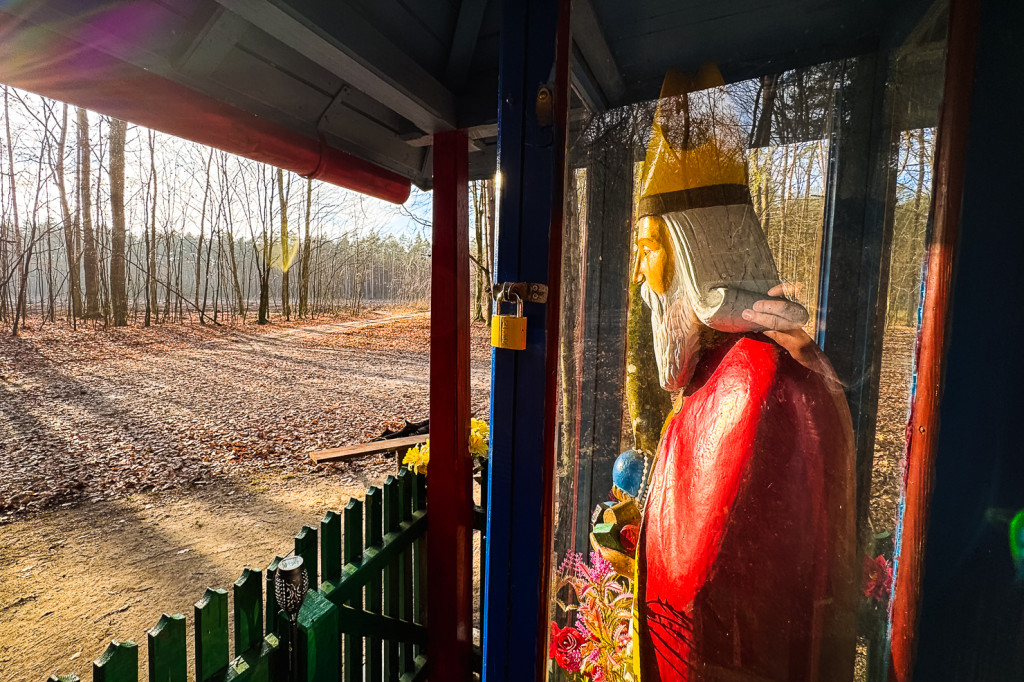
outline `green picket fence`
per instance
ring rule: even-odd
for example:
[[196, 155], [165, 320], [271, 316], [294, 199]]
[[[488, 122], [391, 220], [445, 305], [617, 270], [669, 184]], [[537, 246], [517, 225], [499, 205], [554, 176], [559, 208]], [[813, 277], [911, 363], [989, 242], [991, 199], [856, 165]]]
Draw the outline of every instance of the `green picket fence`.
[[[305, 526], [296, 537], [294, 553], [302, 558], [309, 577], [310, 589], [298, 615], [297, 641], [299, 680], [306, 682], [376, 682], [380, 680], [411, 682], [422, 678], [425, 663], [426, 553], [426, 479], [404, 469], [396, 476], [389, 476], [382, 488], [371, 487], [363, 501], [351, 499], [342, 513], [328, 512], [317, 528]], [[273, 580], [280, 557], [276, 557], [264, 573], [246, 568], [232, 587], [232, 607], [229, 614], [227, 590], [209, 588], [193, 609], [194, 679], [198, 682], [274, 682], [287, 680], [289, 622], [274, 598]], [[137, 643], [113, 641], [93, 665], [93, 682], [187, 682], [188, 670], [186, 617], [182, 614], [164, 615], [147, 634], [148, 674], [140, 676]], [[79, 681], [78, 675], [66, 675], [49, 680]], [[229, 646], [229, 617], [233, 623], [233, 647]]]

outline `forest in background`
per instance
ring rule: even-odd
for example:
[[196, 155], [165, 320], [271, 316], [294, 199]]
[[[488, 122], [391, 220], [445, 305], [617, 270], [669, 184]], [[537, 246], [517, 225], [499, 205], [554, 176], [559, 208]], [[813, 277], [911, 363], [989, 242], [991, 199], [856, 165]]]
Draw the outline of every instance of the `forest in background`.
[[[380, 304], [428, 305], [430, 282], [430, 195], [415, 191], [405, 206], [397, 206], [233, 155], [3, 86], [0, 150], [0, 321], [15, 335], [28, 314], [45, 322], [95, 320], [113, 326], [191, 321], [216, 323], [254, 319], [262, 325], [274, 316], [303, 318]], [[494, 181], [482, 181], [470, 187], [474, 319], [489, 319], [490, 308], [485, 297], [493, 251]]]

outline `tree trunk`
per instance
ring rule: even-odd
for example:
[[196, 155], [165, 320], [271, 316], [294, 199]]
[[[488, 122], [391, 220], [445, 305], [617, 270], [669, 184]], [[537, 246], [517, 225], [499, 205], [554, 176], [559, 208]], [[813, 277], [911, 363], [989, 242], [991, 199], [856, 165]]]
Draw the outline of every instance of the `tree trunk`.
[[306, 197], [305, 228], [300, 267], [299, 316], [304, 319], [308, 314], [308, 300], [310, 257], [310, 236], [312, 193], [312, 180], [307, 178]]
[[277, 172], [278, 191], [280, 208], [281, 242], [282, 297], [282, 312], [286, 320], [290, 320], [289, 283], [289, 268], [291, 261], [287, 214], [287, 199], [284, 184], [284, 174], [282, 169], [278, 167]]
[[74, 318], [82, 317], [82, 304], [80, 266], [81, 255], [77, 251], [78, 238], [77, 233], [77, 226], [73, 218], [68, 199], [65, 175], [64, 158], [68, 127], [68, 105], [64, 104], [62, 110], [62, 118], [55, 158], [55, 172], [64, 233], [65, 253], [67, 262], [70, 306], [71, 313]]
[[[485, 213], [485, 230], [487, 241], [487, 258], [488, 268], [493, 267], [494, 259], [495, 208], [495, 183], [493, 179], [484, 180], [484, 191], [486, 195], [486, 200], [484, 201]], [[488, 324], [491, 324], [492, 312], [492, 308], [489, 297], [486, 309], [486, 319]], [[490, 288], [493, 278], [489, 274], [487, 283], [487, 295], [490, 296]]]
[[485, 274], [484, 243], [484, 232], [483, 223], [485, 211], [483, 204], [486, 200], [486, 190], [483, 182], [476, 182], [473, 187], [474, 209], [473, 221], [475, 230], [476, 270], [475, 274], [476, 292], [473, 317], [473, 321], [485, 321], [483, 307], [490, 307], [490, 296], [488, 295], [485, 302], [485, 281], [489, 279], [489, 272]]
[[85, 319], [96, 319], [100, 317], [99, 298], [98, 257], [92, 219], [91, 175], [91, 150], [88, 115], [85, 109], [77, 108], [78, 151], [79, 159], [79, 192], [81, 204], [84, 272], [85, 278]]
[[[9, 170], [9, 176], [14, 233], [14, 247], [17, 264], [18, 279], [20, 280], [25, 271], [25, 265], [22, 260], [22, 245], [17, 198], [12, 137], [10, 128], [9, 99], [8, 87], [4, 85], [4, 117]], [[14, 307], [14, 318], [13, 335], [17, 336], [17, 329], [19, 309], [19, 302], [16, 296]], [[6, 274], [0, 272], [0, 276], [9, 277], [14, 273]]]
[[210, 166], [212, 162], [213, 150], [211, 147], [208, 157], [205, 171], [206, 175], [200, 219], [199, 234], [196, 250], [195, 277], [194, 308], [199, 311], [200, 282], [202, 273], [201, 266], [201, 259], [206, 213], [210, 188]]
[[149, 241], [151, 247], [149, 251], [148, 280], [148, 286], [149, 308], [153, 311], [154, 322], [159, 323], [159, 310], [157, 298], [157, 254], [156, 223], [158, 184], [158, 180], [155, 165], [155, 135], [154, 131], [149, 131], [149, 139], [151, 170], [153, 182], [152, 205]]
[[111, 302], [113, 326], [126, 326], [128, 317], [125, 246], [126, 233], [124, 193], [125, 171], [125, 156], [126, 122], [111, 118], [110, 127], [110, 195], [112, 222], [110, 276]]

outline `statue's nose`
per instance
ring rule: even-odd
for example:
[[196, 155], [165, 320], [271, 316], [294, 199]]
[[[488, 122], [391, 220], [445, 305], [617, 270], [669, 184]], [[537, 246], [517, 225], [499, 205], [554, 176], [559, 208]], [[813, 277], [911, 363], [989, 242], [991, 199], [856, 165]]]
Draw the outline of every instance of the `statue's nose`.
[[638, 251], [633, 269], [632, 278], [633, 282], [638, 285], [642, 284], [645, 280], [645, 276], [642, 270], [642, 254]]

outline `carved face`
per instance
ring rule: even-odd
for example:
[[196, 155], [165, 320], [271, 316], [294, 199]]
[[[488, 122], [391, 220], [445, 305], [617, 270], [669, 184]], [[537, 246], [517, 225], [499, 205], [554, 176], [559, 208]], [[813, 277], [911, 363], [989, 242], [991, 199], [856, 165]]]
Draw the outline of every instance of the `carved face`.
[[700, 354], [701, 334], [703, 326], [698, 320], [686, 292], [684, 275], [680, 270], [681, 259], [676, 256], [680, 246], [662, 218], [648, 216], [640, 220], [637, 233], [637, 259], [633, 280], [641, 286], [641, 295], [651, 310], [651, 319], [656, 360], [658, 365], [660, 383], [665, 390], [674, 391], [684, 388], [691, 378]]
[[675, 271], [674, 253], [668, 238], [667, 227], [661, 218], [654, 216], [645, 216], [639, 221], [637, 237], [637, 258], [633, 278], [637, 284], [646, 283], [656, 295], [664, 295], [673, 282]]

